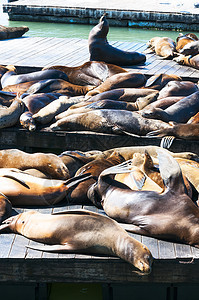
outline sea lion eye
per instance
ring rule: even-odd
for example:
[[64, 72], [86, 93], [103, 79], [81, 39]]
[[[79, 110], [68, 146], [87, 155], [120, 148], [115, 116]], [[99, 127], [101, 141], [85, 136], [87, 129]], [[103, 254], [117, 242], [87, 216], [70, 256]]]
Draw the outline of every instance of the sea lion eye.
[[24, 222], [26, 221], [22, 221], [22, 224], [26, 223]]

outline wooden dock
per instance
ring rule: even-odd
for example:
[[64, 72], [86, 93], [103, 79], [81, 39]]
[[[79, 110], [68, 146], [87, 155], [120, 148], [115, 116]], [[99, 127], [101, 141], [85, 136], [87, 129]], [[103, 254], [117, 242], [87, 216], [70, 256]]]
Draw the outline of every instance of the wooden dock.
[[54, 22], [61, 23], [96, 24], [101, 16], [104, 12], [108, 13], [109, 24], [113, 26], [119, 26], [143, 28], [156, 28], [169, 30], [173, 29], [176, 30], [199, 31], [199, 9], [194, 6], [194, 4], [188, 1], [184, 1], [184, 4], [172, 1], [161, 1], [153, 0], [147, 1], [143, 0], [135, 1], [127, 0], [123, 2], [116, 0], [109, 1], [105, 0], [91, 0], [81, 1], [67, 0], [67, 2], [63, 0], [57, 0], [56, 2], [52, 0], [46, 0], [41, 3], [37, 0], [20, 0], [3, 5], [3, 11], [9, 14], [9, 20], [20, 21]]
[[[106, 291], [106, 296], [102, 299], [111, 300], [120, 300], [118, 294], [118, 284], [122, 284], [123, 293], [129, 289], [133, 289], [133, 284], [142, 286], [145, 291], [141, 292], [146, 296], [152, 285], [154, 285], [154, 300], [158, 293], [158, 299], [176, 300], [189, 299], [184, 297], [188, 294], [189, 288], [199, 283], [199, 250], [193, 247], [136, 235], [134, 237], [148, 246], [155, 259], [152, 274], [145, 276], [140, 276], [135, 273], [132, 266], [118, 258], [112, 257], [100, 257], [91, 255], [63, 254], [51, 254], [28, 249], [26, 245], [36, 243], [19, 235], [13, 234], [0, 234], [0, 284], [4, 285], [10, 283], [14, 284], [59, 283], [68, 282], [101, 283]], [[96, 149], [104, 150], [116, 147], [139, 145], [160, 145], [160, 139], [156, 138], [135, 137], [93, 133], [87, 132], [54, 132], [44, 129], [32, 132], [19, 128], [7, 128], [0, 131], [1, 149], [10, 148], [17, 148], [34, 152], [38, 149], [45, 151], [59, 153], [65, 150], [74, 150], [78, 149], [84, 151]], [[15, 65], [20, 73], [38, 70], [45, 66], [56, 65], [78, 66], [89, 60], [87, 40], [74, 39], [44, 38], [37, 37], [17, 39], [0, 41], [0, 64], [4, 65], [11, 64]], [[126, 68], [133, 72], [141, 72], [147, 76], [160, 73], [175, 74], [196, 82], [199, 77], [199, 71], [189, 67], [179, 65], [173, 61], [163, 60], [152, 54], [147, 54], [147, 64]], [[199, 154], [199, 141], [184, 141], [175, 139], [171, 148], [174, 152], [189, 151]], [[144, 44], [114, 41], [110, 43], [119, 49], [143, 52], [147, 48]], [[94, 206], [81, 206], [73, 205], [69, 206], [65, 204], [61, 206], [48, 208], [39, 208], [39, 212], [48, 213], [65, 209], [83, 208], [98, 211]], [[181, 284], [188, 288], [185, 293]], [[24, 208], [17, 208], [18, 213]], [[138, 299], [147, 299], [142, 297]]]

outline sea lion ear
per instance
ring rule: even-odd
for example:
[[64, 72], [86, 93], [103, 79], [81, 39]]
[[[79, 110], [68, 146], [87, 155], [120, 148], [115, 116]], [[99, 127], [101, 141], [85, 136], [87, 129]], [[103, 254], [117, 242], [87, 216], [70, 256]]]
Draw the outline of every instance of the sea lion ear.
[[180, 190], [183, 192], [184, 192], [184, 182], [182, 177], [182, 173], [180, 167], [178, 163], [167, 151], [162, 149], [158, 149], [157, 152], [159, 161], [159, 165], [160, 173], [166, 187], [175, 191]]

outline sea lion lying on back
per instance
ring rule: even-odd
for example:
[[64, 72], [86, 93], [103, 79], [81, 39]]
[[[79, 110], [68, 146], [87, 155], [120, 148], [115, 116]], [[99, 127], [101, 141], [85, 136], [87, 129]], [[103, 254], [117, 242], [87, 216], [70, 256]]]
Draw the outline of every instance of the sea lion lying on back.
[[91, 61], [87, 62], [82, 65], [76, 67], [58, 66], [45, 67], [41, 70], [45, 70], [54, 69], [59, 70], [67, 74], [68, 78], [69, 78], [69, 82], [78, 85], [92, 85], [97, 86], [107, 79], [109, 77], [110, 77], [115, 74], [120, 73], [127, 72], [126, 70], [116, 65], [110, 64], [108, 64], [102, 61]]
[[0, 231], [7, 230], [21, 234], [28, 238], [38, 242], [50, 245], [33, 246], [33, 249], [44, 251], [57, 252], [64, 252], [113, 255], [121, 258], [138, 268], [142, 273], [150, 273], [153, 258], [148, 248], [127, 234], [125, 230], [121, 228], [119, 224], [113, 220], [105, 216], [85, 210], [72, 210], [51, 215], [47, 214], [43, 214], [33, 211], [26, 212], [10, 218], [5, 221], [0, 228]]
[[171, 38], [165, 37], [153, 37], [147, 44], [147, 45], [149, 48], [150, 49], [145, 51], [149, 53], [150, 53], [150, 51], [154, 52], [159, 56], [163, 57], [165, 59], [172, 59], [176, 50], [175, 47], [176, 47], [175, 43]]
[[89, 34], [88, 42], [90, 55], [90, 60], [93, 61], [103, 61], [107, 63], [113, 64], [121, 66], [128, 66], [146, 62], [146, 56], [143, 54], [133, 51], [135, 52], [130, 52], [121, 50], [110, 45], [107, 40], [107, 36], [109, 29], [109, 24], [106, 18], [105, 13], [100, 19], [99, 23], [94, 27], [92, 29]]

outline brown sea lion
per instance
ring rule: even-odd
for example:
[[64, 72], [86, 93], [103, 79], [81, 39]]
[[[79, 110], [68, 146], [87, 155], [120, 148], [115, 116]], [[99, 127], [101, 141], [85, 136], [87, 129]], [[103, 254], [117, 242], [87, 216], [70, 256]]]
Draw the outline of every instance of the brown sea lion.
[[171, 81], [167, 83], [165, 87], [160, 90], [158, 99], [159, 99], [172, 96], [187, 96], [197, 91], [198, 90], [198, 86], [194, 83], [190, 81]]
[[17, 95], [17, 93], [9, 92], [7, 92], [0, 90], [0, 104], [1, 106], [5, 106], [9, 107], [16, 97]]
[[78, 85], [92, 85], [97, 86], [107, 79], [109, 77], [115, 74], [127, 72], [126, 70], [116, 65], [110, 64], [108, 64], [102, 61], [91, 61], [87, 62], [82, 65], [76, 67], [58, 66], [45, 67], [41, 70], [45, 70], [54, 69], [59, 70], [67, 74], [68, 78], [69, 78], [69, 82]]
[[196, 55], [192, 57], [188, 56], [180, 55], [174, 59], [177, 63], [184, 65], [186, 65], [192, 67], [196, 69], [199, 69], [199, 54]]
[[162, 57], [165, 59], [172, 59], [176, 50], [176, 46], [175, 42], [171, 38], [165, 37], [154, 37], [147, 42], [147, 46], [149, 47], [149, 50], [145, 52], [147, 52], [151, 51], [157, 53], [155, 54]]
[[179, 51], [180, 53], [181, 54], [187, 56], [192, 55], [190, 56], [194, 56], [198, 54], [199, 54], [199, 41], [197, 40], [198, 41], [193, 41], [187, 44]]
[[66, 81], [62, 79], [45, 79], [47, 80], [42, 80], [30, 86], [28, 90], [27, 89], [27, 93], [31, 94], [36, 93], [47, 93], [54, 92], [59, 93], [64, 95], [73, 96], [85, 95], [87, 93], [92, 89], [93, 89], [93, 86], [88, 86], [90, 85], [85, 86], [75, 85]]
[[0, 193], [0, 224], [6, 219], [11, 216], [12, 210], [12, 205], [11, 203], [6, 196], [2, 193]]
[[6, 86], [6, 87], [2, 89], [2, 91], [7, 92], [11, 92], [18, 93], [20, 95], [27, 92], [27, 91], [30, 87], [36, 83], [36, 81], [29, 81], [31, 82], [26, 82], [13, 85]]
[[15, 99], [11, 104], [9, 107], [7, 107], [5, 106], [0, 108], [0, 129], [2, 128], [14, 126], [18, 121], [24, 109], [24, 106], [22, 102], [16, 98]]
[[168, 107], [167, 109], [163, 110], [159, 108], [153, 108], [150, 110], [144, 110], [139, 113], [143, 116], [143, 117], [159, 119], [166, 122], [173, 121], [179, 123], [185, 123], [194, 115], [199, 111], [199, 91], [196, 92], [188, 96], [183, 98], [179, 101]]
[[131, 168], [127, 162], [122, 165], [117, 166], [107, 169], [101, 173], [98, 179], [98, 183], [94, 185], [89, 189], [88, 196], [95, 204], [95, 194], [97, 193], [101, 199], [101, 203], [107, 215], [120, 222], [130, 224], [124, 224], [124, 228], [136, 233], [162, 239], [184, 243], [194, 246], [199, 247], [199, 231], [198, 224], [199, 212], [198, 208], [193, 202], [191, 198], [186, 194], [181, 170], [177, 161], [162, 149], [158, 151], [160, 174], [166, 186], [165, 192], [161, 194], [151, 191], [134, 191], [130, 189], [125, 185], [114, 180], [110, 175], [120, 172], [125, 172]]
[[197, 113], [187, 121], [187, 124], [198, 124], [199, 122], [199, 112]]
[[156, 129], [165, 128], [170, 127], [170, 125], [164, 122], [159, 120], [143, 118], [138, 112], [127, 111], [123, 110], [103, 109], [98, 110], [93, 110], [89, 112], [81, 114], [77, 114], [71, 115], [56, 122], [49, 127], [53, 130], [86, 131], [88, 130], [91, 131], [107, 133], [123, 134], [126, 132], [137, 135], [144, 135], [149, 132]]
[[20, 83], [32, 81], [39, 81], [45, 79], [62, 79], [68, 81], [68, 77], [64, 72], [57, 70], [46, 70], [42, 71], [38, 71], [24, 74], [17, 74], [16, 72], [10, 71], [5, 73], [1, 78], [1, 82], [2, 88], [3, 88], [9, 85], [19, 84]]
[[190, 43], [190, 42], [198, 40], [197, 36], [195, 34], [191, 33], [186, 34], [184, 35], [181, 33], [180, 32], [176, 40], [177, 44], [176, 47], [176, 51], [179, 52], [181, 51], [179, 50], [182, 50], [186, 44]]
[[47, 214], [42, 214], [35, 211], [31, 211], [23, 213], [5, 220], [4, 224], [0, 228], [1, 231], [6, 229], [23, 235], [28, 238], [38, 242], [47, 244], [50, 246], [33, 246], [33, 249], [44, 251], [57, 252], [65, 252], [99, 254], [111, 255], [118, 256], [131, 264], [144, 273], [150, 273], [153, 258], [147, 247], [138, 241], [128, 235], [126, 231], [120, 227], [118, 223], [107, 217], [96, 213], [84, 210], [72, 210], [51, 215]]
[[90, 59], [92, 61], [103, 61], [107, 63], [113, 64], [121, 66], [126, 66], [138, 64], [143, 63], [146, 61], [146, 57], [144, 54], [133, 51], [133, 52], [124, 51], [114, 47], [109, 44], [107, 40], [107, 36], [109, 29], [109, 24], [106, 18], [105, 13], [100, 19], [98, 24], [92, 28], [92, 29], [89, 34], [88, 43], [89, 47]]
[[117, 152], [113, 152], [108, 158], [103, 158], [103, 157], [95, 159], [89, 162], [78, 169], [75, 175], [76, 176], [88, 173], [92, 175], [92, 178], [78, 184], [79, 185], [69, 192], [67, 196], [71, 204], [72, 203], [83, 203], [83, 204], [87, 203], [91, 203], [87, 196], [87, 192], [89, 187], [94, 183], [95, 183], [98, 177], [103, 170], [111, 166], [116, 165], [124, 161], [124, 158], [120, 155], [117, 154]]
[[[135, 153], [139, 153], [144, 155], [145, 151], [147, 151], [151, 157], [156, 158], [157, 158], [157, 153], [160, 148], [161, 150], [161, 147], [155, 146], [149, 145], [151, 146], [138, 146], [122, 147], [118, 147], [103, 151], [103, 153], [104, 157], [111, 156], [109, 155], [115, 151], [116, 151], [121, 155], [123, 156], [125, 160], [128, 160], [132, 158], [132, 157]], [[183, 158], [188, 159], [199, 162], [199, 158], [198, 155], [192, 152], [179, 152], [177, 153], [164, 149], [164, 151], [175, 158]]]
[[33, 153], [29, 153], [16, 149], [8, 149], [4, 150], [0, 150], [0, 168], [16, 168], [22, 170], [24, 170], [32, 168], [36, 169], [49, 175], [49, 177], [56, 179], [67, 179], [71, 176], [69, 176], [69, 172], [67, 168], [60, 158], [56, 155], [51, 153], [39, 153], [41, 152]]
[[[59, 155], [60, 159], [62, 160], [64, 164], [67, 168], [71, 177], [75, 176], [75, 174], [79, 168], [83, 167], [82, 166], [95, 159], [95, 154], [94, 156], [90, 155], [87, 156], [86, 153], [85, 153], [78, 151], [65, 151]], [[99, 155], [101, 155], [100, 153]]]
[[146, 76], [141, 73], [133, 73], [127, 72], [129, 73], [122, 73], [116, 74], [112, 76], [105, 80], [102, 84], [88, 92], [86, 95], [87, 98], [103, 92], [108, 91], [113, 89], [122, 88], [138, 88], [144, 86], [144, 85], [146, 81]]
[[30, 29], [26, 26], [16, 27], [9, 27], [1, 25], [0, 26], [0, 40], [16, 38], [19, 38], [20, 37], [28, 31]]
[[153, 131], [148, 133], [147, 136], [156, 136], [160, 137], [169, 136], [174, 136], [181, 139], [199, 140], [199, 124], [171, 124], [171, 126], [167, 128], [166, 129]]
[[173, 74], [169, 75], [170, 74], [157, 74], [152, 76], [147, 80], [145, 84], [145, 88], [148, 88], [158, 90], [160, 91], [168, 82], [173, 81], [181, 81], [182, 79], [181, 77]]
[[83, 180], [86, 180], [90, 178], [89, 174], [74, 177], [69, 179], [65, 181], [64, 180], [52, 179], [40, 178], [24, 173], [26, 172], [21, 171], [11, 170], [2, 168], [0, 171], [0, 192], [4, 194], [9, 199], [13, 206], [22, 205], [39, 205], [37, 206], [46, 205], [53, 205], [58, 203], [63, 200], [66, 196], [68, 191], [79, 183]]

